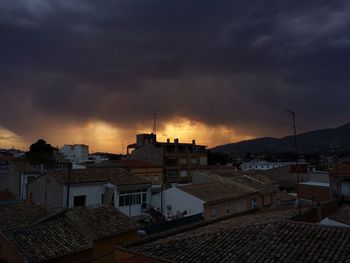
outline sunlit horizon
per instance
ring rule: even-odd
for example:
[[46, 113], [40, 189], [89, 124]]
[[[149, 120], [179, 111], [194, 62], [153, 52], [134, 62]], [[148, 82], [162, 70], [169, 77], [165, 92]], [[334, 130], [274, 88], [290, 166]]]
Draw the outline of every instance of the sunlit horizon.
[[[68, 128], [65, 130], [57, 130], [50, 135], [44, 134], [35, 138], [25, 138], [5, 128], [0, 128], [0, 148], [14, 148], [27, 151], [30, 145], [39, 139], [43, 139], [54, 147], [61, 147], [65, 144], [84, 144], [89, 145], [89, 149], [90, 153], [97, 152], [101, 152], [120, 153], [125, 154], [127, 145], [134, 143], [136, 140], [136, 135], [142, 133], [151, 133], [152, 129], [145, 129], [140, 125], [134, 130], [128, 130], [115, 127], [105, 122], [99, 121], [92, 121], [83, 125]], [[196, 144], [205, 145], [209, 148], [222, 144], [235, 142], [252, 138], [252, 136], [239, 134], [234, 130], [222, 125], [210, 126], [200, 122], [183, 118], [179, 118], [164, 124], [156, 131], [157, 137], [157, 141], [162, 142], [169, 139], [173, 142], [176, 137], [180, 142], [191, 142], [196, 139]]]

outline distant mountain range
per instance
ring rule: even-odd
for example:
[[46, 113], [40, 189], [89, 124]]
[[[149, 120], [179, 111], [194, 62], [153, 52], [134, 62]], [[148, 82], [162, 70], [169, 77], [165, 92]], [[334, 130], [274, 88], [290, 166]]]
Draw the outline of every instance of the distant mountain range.
[[[330, 148], [331, 144], [337, 144], [339, 147], [339, 151], [350, 151], [350, 123], [336, 128], [318, 130], [302, 133], [297, 136], [298, 149], [300, 153], [323, 153], [330, 152]], [[254, 153], [269, 152], [273, 153], [282, 152], [294, 151], [293, 136], [285, 136], [287, 137], [279, 138], [265, 137], [217, 146], [211, 149], [212, 152], [218, 152], [230, 154], [231, 153], [241, 153], [250, 152]]]

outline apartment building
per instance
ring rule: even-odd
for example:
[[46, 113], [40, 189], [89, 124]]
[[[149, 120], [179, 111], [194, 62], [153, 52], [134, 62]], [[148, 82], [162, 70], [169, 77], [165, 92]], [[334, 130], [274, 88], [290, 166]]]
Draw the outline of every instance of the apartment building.
[[85, 162], [89, 160], [89, 146], [87, 145], [81, 144], [67, 145], [67, 144], [60, 148], [59, 152], [64, 155], [65, 158], [69, 160], [74, 164], [77, 164]]
[[158, 142], [155, 134], [138, 134], [136, 137], [136, 143], [127, 146], [128, 159], [142, 160], [160, 164], [164, 167], [165, 181], [167, 184], [176, 183], [186, 183], [191, 181], [191, 176], [193, 171], [199, 169], [207, 167], [207, 153], [206, 146], [196, 144], [195, 139], [190, 143], [180, 143], [178, 138], [172, 142], [168, 138], [166, 142]]

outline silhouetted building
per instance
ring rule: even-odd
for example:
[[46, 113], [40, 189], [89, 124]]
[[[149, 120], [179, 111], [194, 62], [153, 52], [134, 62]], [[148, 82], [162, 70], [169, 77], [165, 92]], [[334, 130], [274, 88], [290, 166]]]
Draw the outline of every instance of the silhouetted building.
[[[127, 151], [129, 159], [143, 160], [163, 165], [165, 176], [165, 181], [168, 183], [183, 183], [191, 181], [191, 175], [193, 170], [196, 170], [207, 166], [207, 153], [206, 146], [202, 145], [196, 145], [195, 139], [190, 143], [180, 143], [178, 139], [174, 139], [174, 142], [170, 142], [170, 138], [165, 142], [156, 142], [156, 134], [140, 134], [136, 136], [136, 143], [127, 146]], [[132, 149], [131, 153], [128, 152]]]

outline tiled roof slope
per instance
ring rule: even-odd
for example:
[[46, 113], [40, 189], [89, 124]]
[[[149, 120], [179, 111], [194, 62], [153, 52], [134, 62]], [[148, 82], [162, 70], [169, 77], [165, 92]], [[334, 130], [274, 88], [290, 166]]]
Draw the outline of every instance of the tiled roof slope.
[[243, 176], [245, 175], [255, 179], [256, 180], [262, 183], [262, 184], [275, 185], [277, 184], [277, 181], [272, 179], [271, 177], [261, 174], [262, 170], [239, 171], [211, 170], [210, 172], [227, 178], [232, 177], [238, 177]]
[[245, 175], [241, 176], [233, 177], [228, 177], [227, 179], [237, 183], [243, 184], [253, 189], [256, 189], [258, 192], [263, 193], [270, 193], [277, 192], [278, 188], [276, 185], [268, 184], [263, 183], [252, 177]]
[[25, 203], [17, 203], [8, 205], [0, 206], [0, 230], [2, 229], [19, 228], [29, 226], [38, 222], [48, 217], [53, 216], [63, 211], [63, 208], [45, 206], [37, 205], [29, 205]]
[[[206, 225], [198, 228], [194, 228], [193, 230], [184, 232], [175, 236], [178, 237], [186, 237], [184, 236], [190, 237], [195, 235], [199, 235], [221, 231], [232, 230], [232, 229], [255, 224], [267, 223], [272, 222], [283, 219], [289, 219], [296, 215], [297, 215], [297, 211], [293, 210], [284, 210], [284, 211], [260, 212], [245, 215], [231, 218]], [[173, 237], [169, 237], [170, 239], [175, 238]]]
[[40, 171], [33, 166], [28, 162], [24, 161], [12, 161], [11, 164], [12, 167], [16, 170], [20, 172], [31, 173], [40, 173]]
[[5, 237], [14, 245], [15, 245], [18, 252], [29, 262], [39, 262], [60, 257], [81, 251], [91, 249], [93, 246], [92, 242], [84, 238], [84, 236], [79, 233], [66, 223], [62, 221], [61, 222], [57, 222], [36, 226], [6, 230], [2, 232]]
[[245, 248], [241, 250], [238, 257], [239, 261], [251, 261], [255, 258], [262, 258], [270, 262], [275, 261], [314, 262], [350, 262], [350, 230], [344, 228], [324, 226], [306, 223], [300, 223], [289, 221], [282, 221], [275, 224], [268, 224], [259, 235], [255, 236], [256, 240], [248, 244]]
[[304, 223], [298, 223], [284, 220], [262, 224], [258, 224], [222, 231], [217, 231], [198, 235], [182, 237], [171, 239], [160, 239], [155, 241], [131, 248], [131, 249], [144, 254], [178, 262], [291, 262], [350, 262], [350, 230], [342, 228], [333, 227]]
[[172, 260], [176, 262], [233, 262], [237, 252], [250, 242], [251, 237], [255, 235], [264, 229], [265, 225], [259, 225], [257, 226], [251, 226], [223, 232], [221, 231], [208, 234], [198, 235], [170, 240], [168, 239], [165, 241], [159, 240], [138, 247], [134, 247], [133, 250], [147, 255], [159, 257], [166, 260]]
[[195, 171], [197, 177], [199, 175], [200, 181], [209, 183], [210, 182], [220, 182], [226, 185], [230, 185], [233, 188], [235, 192], [240, 193], [254, 193], [259, 192], [270, 193], [276, 191], [277, 187], [271, 183], [272, 184], [266, 184], [261, 182], [260, 183], [258, 179], [244, 175], [236, 176], [225, 176], [221, 173], [217, 173], [217, 171], [207, 171], [201, 170], [203, 171]]
[[77, 208], [69, 209], [65, 214], [65, 218], [68, 223], [92, 240], [96, 240], [124, 233], [138, 229], [140, 225], [122, 213], [117, 210], [113, 208], [105, 207], [101, 207], [99, 208]]
[[209, 202], [227, 199], [236, 198], [246, 195], [246, 191], [242, 191], [241, 189], [237, 189], [233, 187], [230, 185], [225, 184], [221, 182], [212, 182], [214, 183], [197, 184], [178, 186], [178, 188], [204, 201]]
[[329, 217], [330, 219], [335, 220], [344, 224], [346, 224], [350, 225], [350, 206], [348, 205], [344, 205], [341, 207], [334, 213], [330, 216]]
[[[145, 184], [149, 184], [149, 182], [139, 177], [133, 175], [127, 171], [121, 168], [115, 167], [109, 167], [105, 168], [96, 168], [78, 169], [74, 169], [70, 171], [70, 183], [79, 183], [100, 182], [109, 181], [117, 185]], [[55, 171], [51, 171], [47, 173], [56, 179], [60, 183], [64, 184], [68, 183], [68, 170], [59, 170]]]

